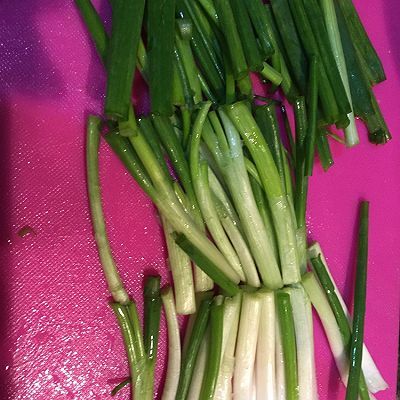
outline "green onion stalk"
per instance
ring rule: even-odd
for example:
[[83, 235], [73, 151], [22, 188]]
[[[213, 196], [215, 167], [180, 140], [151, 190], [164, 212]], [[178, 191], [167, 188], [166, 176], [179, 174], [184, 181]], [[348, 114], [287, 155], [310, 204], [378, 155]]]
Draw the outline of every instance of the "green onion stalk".
[[[340, 33], [336, 15], [334, 0], [323, 0], [321, 3], [321, 7], [323, 12], [326, 25], [333, 54], [346, 91], [346, 94], [351, 104], [352, 100], [349, 81], [346, 66], [346, 62], [341, 41]], [[355, 121], [354, 111], [351, 111], [348, 115], [349, 121], [349, 125], [344, 129], [346, 142], [347, 146], [351, 147], [359, 143], [359, 138]]]
[[219, 372], [216, 386], [214, 394], [214, 400], [223, 400], [230, 396], [232, 392], [232, 379], [234, 371], [234, 356], [238, 330], [241, 305], [241, 295], [240, 294], [231, 298], [227, 296], [224, 300], [223, 319], [223, 332], [221, 358]]
[[103, 271], [110, 292], [115, 302], [124, 305], [129, 304], [129, 297], [120, 278], [115, 261], [112, 254], [111, 249], [107, 235], [103, 211], [101, 202], [101, 198], [99, 174], [99, 169], [98, 152], [100, 140], [100, 132], [101, 120], [94, 116], [90, 116], [87, 125], [87, 140], [86, 147], [87, 169], [87, 176], [89, 199], [94, 234]]
[[257, 398], [271, 400], [275, 399], [276, 393], [276, 377], [275, 354], [275, 296], [273, 292], [265, 290], [259, 291], [259, 296], [261, 299], [261, 306], [259, 328], [257, 342], [256, 365], [256, 388]]
[[285, 372], [286, 399], [291, 400], [299, 399], [298, 375], [296, 351], [296, 340], [292, 306], [291, 307], [290, 296], [286, 291], [278, 291], [276, 295], [276, 299], [280, 329], [282, 347], [283, 351], [284, 368]]
[[226, 111], [242, 138], [251, 155], [258, 170], [263, 187], [267, 196], [277, 237], [283, 284], [291, 284], [300, 281], [300, 271], [297, 251], [296, 234], [296, 226], [291, 209], [282, 186], [277, 168], [272, 156], [258, 126], [245, 103], [240, 102], [228, 107]]
[[[325, 277], [328, 286], [331, 293], [336, 296], [340, 306], [335, 308], [337, 310], [336, 318], [338, 319], [341, 313], [339, 308], [342, 308], [344, 314], [348, 321], [350, 327], [352, 323], [352, 319], [342, 296], [329, 269], [325, 256], [319, 243], [315, 242], [307, 250], [309, 260], [320, 258], [320, 263], [317, 264]], [[372, 393], [376, 393], [383, 390], [387, 389], [388, 386], [381, 374], [365, 344], [363, 344], [362, 368], [366, 382], [368, 386], [368, 390]]]
[[162, 400], [174, 400], [175, 398], [179, 380], [181, 363], [181, 349], [179, 325], [178, 324], [177, 315], [173, 293], [171, 287], [167, 287], [162, 290], [161, 297], [163, 304], [167, 321], [168, 343], [168, 358], [167, 371], [162, 396]]
[[242, 298], [242, 302], [235, 354], [235, 363], [233, 379], [233, 392], [238, 400], [244, 400], [249, 398], [249, 394], [253, 389], [253, 376], [255, 364], [258, 332], [259, 328], [261, 307], [261, 300], [256, 293], [243, 293]]

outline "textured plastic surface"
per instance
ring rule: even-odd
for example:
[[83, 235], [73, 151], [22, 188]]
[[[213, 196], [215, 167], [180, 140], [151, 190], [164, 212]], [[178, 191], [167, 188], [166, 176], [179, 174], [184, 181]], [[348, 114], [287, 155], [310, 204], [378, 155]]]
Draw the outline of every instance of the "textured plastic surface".
[[[107, 303], [109, 299], [100, 268], [92, 235], [86, 197], [84, 161], [84, 126], [86, 114], [101, 111], [104, 91], [104, 74], [73, 3], [58, 0], [0, 2], [0, 103], [1, 139], [0, 195], [1, 235], [0, 262], [2, 275], [0, 281], [0, 387], [1, 398], [26, 400], [79, 399], [107, 399], [112, 386], [128, 373], [124, 352], [117, 325]], [[319, 240], [346, 299], [351, 298], [353, 279], [354, 238], [357, 204], [360, 197], [371, 200], [371, 223], [366, 338], [369, 348], [391, 388], [376, 396], [382, 400], [393, 400], [395, 396], [398, 318], [399, 314], [399, 270], [400, 248], [397, 241], [400, 230], [400, 153], [398, 99], [399, 89], [400, 47], [398, 43], [400, 6], [398, 1], [356, 1], [356, 5], [386, 68], [388, 81], [376, 87], [378, 98], [394, 138], [387, 146], [376, 147], [367, 143], [365, 132], [361, 131], [362, 144], [354, 149], [346, 149], [333, 142], [335, 166], [325, 175], [318, 165], [311, 182], [308, 222], [310, 237]], [[104, 143], [101, 148], [101, 171], [104, 201], [110, 239], [123, 278], [132, 296], [140, 302], [143, 275], [157, 270], [167, 282], [165, 244], [152, 206]], [[324, 337], [317, 322], [316, 345], [319, 391], [322, 399], [342, 399], [344, 393]], [[163, 319], [157, 378], [164, 374], [166, 333]], [[126, 387], [116, 398], [130, 398]], [[105, 1], [99, 5], [105, 16], [109, 12]]]

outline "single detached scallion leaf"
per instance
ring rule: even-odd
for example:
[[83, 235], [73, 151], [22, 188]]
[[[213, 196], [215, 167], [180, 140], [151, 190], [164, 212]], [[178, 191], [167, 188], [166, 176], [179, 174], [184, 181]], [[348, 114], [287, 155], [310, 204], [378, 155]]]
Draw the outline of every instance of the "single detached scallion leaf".
[[358, 396], [361, 372], [363, 346], [364, 326], [366, 303], [367, 270], [368, 258], [368, 237], [369, 215], [369, 202], [363, 201], [360, 207], [360, 221], [358, 237], [358, 246], [356, 276], [355, 282], [353, 323], [350, 350], [350, 368], [346, 396], [346, 400], [356, 400]]
[[172, 101], [173, 66], [175, 29], [175, 0], [147, 0], [147, 10], [148, 22], [147, 27], [148, 43], [147, 50], [148, 54], [149, 76], [149, 84], [151, 103], [151, 109], [153, 113], [170, 116], [173, 112]]
[[134, 74], [137, 56], [137, 51], [140, 38], [145, 0], [132, 1], [128, 0], [120, 0], [113, 3], [112, 12], [112, 30], [107, 53], [107, 61], [106, 65], [107, 73], [107, 82], [105, 106], [105, 114], [110, 118], [124, 121], [128, 120]]

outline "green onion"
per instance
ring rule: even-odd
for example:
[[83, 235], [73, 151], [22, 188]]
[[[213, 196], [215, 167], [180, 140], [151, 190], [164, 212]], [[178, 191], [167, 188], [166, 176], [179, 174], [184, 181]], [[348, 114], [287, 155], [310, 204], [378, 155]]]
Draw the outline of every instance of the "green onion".
[[269, 58], [276, 50], [272, 39], [265, 8], [263, 4], [260, 0], [245, 0], [244, 2], [251, 20], [252, 25], [255, 32], [261, 48], [263, 52], [264, 60]]
[[[283, 349], [282, 342], [282, 338], [279, 319], [278, 311], [276, 308], [275, 317], [275, 354], [276, 384], [276, 395], [277, 399], [286, 399], [286, 392], [285, 365]], [[275, 303], [276, 306], [276, 300]]]
[[313, 168], [314, 160], [317, 124], [317, 110], [318, 88], [318, 75], [317, 73], [318, 69], [319, 61], [317, 57], [312, 57], [310, 61], [309, 84], [308, 102], [309, 104], [307, 120], [308, 120], [308, 130], [306, 140], [306, 150], [305, 169], [304, 173], [311, 177]]
[[381, 62], [372, 44], [369, 39], [355, 8], [351, 0], [340, 0], [337, 2], [344, 16], [352, 41], [355, 45], [357, 53], [364, 61], [364, 65], [369, 69], [367, 74], [371, 82], [374, 84], [384, 81], [386, 78]]
[[[303, 0], [295, 0], [290, 3], [293, 16], [305, 51], [310, 62], [313, 56], [320, 58], [318, 45], [310, 24], [303, 2]], [[336, 122], [339, 118], [339, 111], [332, 87], [328, 77], [325, 65], [321, 61], [318, 64], [318, 72], [319, 98], [325, 119], [329, 123]], [[302, 94], [306, 93], [305, 88]]]
[[119, 133], [121, 136], [125, 136], [127, 137], [131, 135], [135, 134], [137, 127], [137, 123], [133, 107], [131, 104], [129, 107], [128, 119], [125, 121], [118, 121], [118, 127]]
[[[224, 91], [223, 85], [224, 83], [224, 69], [223, 69], [221, 53], [219, 46], [216, 42], [215, 36], [205, 17], [195, 2], [184, 0], [179, 0], [177, 3], [178, 12], [183, 18], [187, 18], [191, 20], [193, 24], [192, 44], [194, 45], [194, 49], [199, 59], [205, 73], [210, 80], [211, 85], [216, 91], [216, 89]], [[221, 94], [218, 90], [216, 94]]]
[[202, 387], [203, 380], [205, 375], [207, 359], [208, 358], [210, 339], [210, 330], [208, 326], [207, 329], [202, 340], [197, 357], [195, 366], [193, 371], [193, 375], [187, 397], [187, 399], [199, 399], [200, 394]]
[[239, 278], [235, 278], [238, 276], [233, 271], [229, 273], [221, 271], [217, 268], [207, 256], [200, 252], [198, 248], [185, 237], [184, 234], [178, 234], [175, 239], [175, 241], [190, 257], [205, 273], [223, 289], [230, 295], [236, 294], [239, 290], [236, 284], [239, 282]]
[[248, 73], [247, 65], [238, 30], [235, 21], [232, 9], [229, 0], [215, 0], [214, 2], [220, 22], [220, 27], [224, 35], [227, 45], [227, 50], [231, 60], [233, 74], [236, 80], [242, 78]]
[[177, 314], [186, 315], [194, 313], [196, 309], [194, 287], [191, 261], [188, 255], [175, 243], [175, 239], [173, 235], [174, 230], [165, 218], [166, 217], [161, 216], [166, 242], [168, 253], [168, 263], [171, 271], [174, 284], [176, 310]]
[[208, 15], [211, 20], [218, 26], [219, 26], [219, 19], [214, 6], [213, 0], [199, 0], [199, 2], [203, 8], [204, 10]]
[[343, 383], [347, 385], [348, 373], [348, 366], [349, 366], [347, 354], [342, 336], [335, 317], [323, 290], [319, 284], [315, 276], [312, 272], [308, 272], [302, 276], [302, 284], [314, 307], [317, 312], [323, 326], [326, 335], [339, 372]]
[[198, 211], [198, 207], [194, 193], [190, 173], [189, 166], [184, 153], [184, 150], [175, 132], [172, 124], [168, 117], [157, 115], [152, 115], [152, 120], [160, 142], [162, 143], [165, 150], [169, 157], [169, 159], [189, 199], [193, 208]]
[[[349, 82], [346, 66], [346, 61], [344, 55], [335, 9], [334, 0], [321, 0], [321, 6], [324, 16], [325, 22], [329, 37], [331, 48], [342, 80], [345, 88], [348, 99], [352, 104], [352, 100]], [[351, 147], [359, 143], [359, 139], [357, 129], [355, 122], [354, 111], [348, 114], [349, 121], [349, 125], [344, 129], [347, 147]]]
[[272, 12], [271, 4], [265, 4], [264, 7], [266, 19], [268, 21], [266, 25], [268, 29], [271, 38], [271, 42], [275, 51], [272, 55], [271, 62], [272, 67], [280, 73], [282, 77], [282, 82], [281, 84], [282, 90], [291, 104], [298, 95], [298, 90], [289, 71], [289, 61], [286, 55], [281, 37]]
[[183, 357], [181, 367], [181, 371], [177, 390], [175, 400], [186, 400], [196, 360], [202, 339], [205, 333], [208, 321], [210, 309], [211, 301], [210, 299], [205, 299], [201, 303], [197, 312], [190, 338], [187, 345], [187, 349]]
[[[297, 97], [294, 105], [295, 127], [296, 130], [295, 141], [296, 156], [295, 154], [296, 163], [295, 168], [296, 176], [302, 170], [304, 176], [305, 150], [305, 142], [307, 134], [307, 117], [306, 104], [305, 97]], [[300, 221], [297, 222], [300, 224]]]
[[261, 53], [253, 29], [247, 7], [244, 1], [240, 0], [230, 0], [232, 5], [232, 9], [240, 39], [248, 66], [251, 71], [261, 71], [263, 68], [263, 62], [265, 58]]
[[106, 62], [107, 51], [108, 43], [108, 36], [104, 28], [103, 22], [101, 20], [96, 10], [92, 4], [91, 0], [75, 0], [76, 5], [78, 6], [79, 10], [94, 43], [98, 52], [104, 63]]
[[[363, 355], [363, 363], [362, 367], [366, 382], [368, 386], [368, 390], [374, 393], [387, 389], [387, 384], [384, 380], [370, 354], [366, 346], [364, 344]], [[310, 260], [316, 258], [320, 257], [331, 284], [321, 283], [326, 291], [328, 287], [332, 288], [338, 299], [345, 315], [348, 321], [348, 325], [350, 328], [351, 318], [348, 309], [341, 295], [329, 270], [328, 265], [319, 243], [315, 242], [308, 249], [308, 256]], [[350, 340], [351, 334], [350, 329], [346, 338], [348, 344]], [[336, 318], [340, 317], [340, 313], [335, 313]]]
[[216, 64], [216, 61], [211, 58], [210, 54], [201, 39], [199, 32], [198, 32], [194, 26], [193, 30], [193, 34], [191, 42], [193, 52], [198, 61], [201, 71], [198, 75], [202, 88], [202, 90], [208, 99], [215, 103], [222, 101], [225, 97], [224, 77], [221, 75], [220, 66]]
[[131, 380], [131, 378], [129, 377], [114, 387], [111, 392], [111, 396], [114, 396], [121, 390], [126, 386], [130, 384]]
[[175, 400], [175, 398], [179, 380], [181, 359], [181, 348], [179, 327], [175, 308], [174, 299], [171, 287], [167, 287], [161, 290], [161, 297], [165, 312], [168, 330], [168, 358], [167, 371], [162, 395], [161, 400]]
[[147, 10], [148, 24], [147, 28], [148, 44], [147, 48], [148, 52], [149, 78], [149, 86], [152, 112], [161, 115], [171, 115], [173, 111], [172, 103], [173, 61], [173, 53], [175, 33], [175, 0], [148, 0], [147, 5]]
[[275, 356], [275, 297], [273, 292], [262, 290], [257, 293], [261, 300], [261, 304], [259, 328], [257, 342], [256, 365], [256, 384], [257, 398], [270, 400], [276, 398]]
[[[148, 368], [145, 353], [139, 321], [135, 304], [131, 302], [126, 306], [116, 303], [111, 303], [111, 306], [118, 320], [123, 338], [128, 358], [129, 365], [132, 382], [132, 399], [140, 398], [143, 399], [152, 399], [152, 390], [149, 389], [147, 377]], [[152, 389], [153, 382], [150, 381]]]
[[210, 187], [216, 200], [216, 205], [218, 211], [218, 201], [223, 207], [224, 212], [226, 212], [229, 217], [240, 232], [240, 233], [244, 233], [240, 223], [239, 218], [235, 209], [231, 201], [217, 177], [211, 168], [209, 168], [209, 179]]
[[283, 188], [285, 188], [285, 177], [283, 161], [283, 156], [281, 144], [281, 139], [279, 127], [277, 119], [275, 103], [270, 104], [255, 108], [255, 118], [260, 129], [268, 145], [273, 157], [280, 177], [281, 183]]
[[156, 361], [160, 323], [161, 306], [160, 287], [160, 277], [150, 276], [146, 278], [144, 289], [144, 345], [147, 356], [149, 360], [153, 365], [153, 374], [154, 372], [154, 366]]
[[192, 29], [191, 22], [186, 20], [180, 19], [182, 20], [177, 20], [176, 24], [178, 33], [175, 36], [175, 44], [184, 68], [187, 78], [189, 82], [189, 86], [193, 94], [193, 102], [196, 104], [201, 101], [202, 96], [201, 93], [201, 86], [200, 81], [198, 75], [198, 71], [190, 45], [190, 40], [186, 39], [182, 34], [182, 30], [187, 29], [188, 24], [190, 24], [190, 29]]
[[214, 400], [224, 400], [230, 396], [232, 392], [232, 380], [234, 369], [234, 357], [236, 342], [238, 331], [239, 320], [241, 304], [241, 295], [240, 293], [232, 298], [226, 297], [224, 302], [223, 333], [222, 355], [217, 384], [214, 395]]
[[326, 293], [329, 302], [338, 324], [341, 333], [343, 337], [344, 341], [347, 346], [350, 340], [351, 332], [346, 316], [336, 294], [336, 290], [331, 279], [330, 278], [321, 258], [320, 253], [318, 256], [310, 260], [313, 268], [320, 282]]
[[299, 400], [318, 400], [314, 352], [313, 327], [311, 303], [302, 286], [298, 286], [285, 288], [284, 291], [289, 294], [293, 315], [296, 341], [297, 363], [298, 386], [299, 394]]
[[140, 130], [139, 129], [138, 134], [129, 138], [144, 167], [152, 180], [157, 191], [157, 195], [152, 197], [153, 202], [157, 207], [161, 214], [165, 216], [177, 232], [183, 233], [196, 249], [206, 254], [208, 258], [212, 261], [211, 266], [217, 266], [235, 281], [238, 280], [236, 274], [230, 274], [230, 268], [224, 257], [212, 243], [208, 239], [204, 233], [185, 212], [178, 200], [169, 178], [165, 175], [164, 171], [159, 165], [155, 156]]
[[[245, 279], [244, 281], [256, 287], [260, 286], [260, 282], [255, 264], [249, 248], [242, 234], [235, 223], [224, 209], [222, 213], [218, 210], [219, 217], [224, 228], [237, 253], [245, 275]], [[219, 207], [222, 208], [223, 206]]]
[[301, 31], [297, 32], [295, 24], [293, 19], [297, 20], [297, 15], [293, 15], [290, 11], [289, 4], [292, 5], [293, 1], [288, 2], [288, 0], [272, 0], [271, 3], [272, 9], [279, 32], [282, 38], [282, 41], [284, 48], [281, 47], [281, 51], [285, 50], [286, 52], [287, 58], [290, 64], [290, 70], [294, 77], [297, 85], [304, 94], [305, 91], [307, 78], [307, 62], [300, 39], [303, 39]]
[[[336, 289], [329, 275], [321, 258], [321, 254], [316, 258], [312, 258], [311, 261], [313, 268], [321, 284], [324, 289], [332, 311], [336, 319], [339, 330], [341, 334], [346, 351], [348, 353], [350, 343], [351, 335], [350, 325], [343, 308], [336, 293]], [[359, 384], [360, 397], [363, 399], [369, 399], [368, 391], [364, 379]]]
[[[241, 281], [246, 281], [245, 273], [240, 262], [239, 258], [228, 237], [225, 233], [222, 225], [219, 219], [217, 210], [214, 203], [208, 181], [208, 166], [205, 162], [201, 162], [198, 176], [196, 179], [196, 187], [201, 208], [205, 222], [217, 246], [224, 255], [234, 270], [240, 277]], [[256, 277], [256, 281], [252, 280], [252, 284], [259, 285], [258, 275], [254, 268], [254, 273]]]
[[261, 307], [261, 300], [257, 293], [249, 293], [243, 292], [242, 299], [242, 303], [235, 355], [235, 361], [233, 381], [233, 391], [236, 400], [247, 400], [253, 388], [253, 373], [255, 365], [258, 332], [259, 328]]
[[227, 56], [224, 56], [225, 68], [225, 76], [226, 96], [225, 103], [230, 104], [234, 102], [236, 98], [236, 93], [235, 80], [232, 69], [230, 63], [231, 65], [230, 61]]
[[213, 399], [218, 377], [221, 359], [223, 331], [224, 308], [222, 296], [217, 296], [213, 301], [210, 312], [210, 340], [207, 359], [199, 400], [204, 400]]
[[238, 90], [240, 94], [241, 95], [237, 97], [240, 99], [249, 99], [252, 97], [253, 93], [252, 82], [250, 78], [250, 74], [246, 75], [242, 78], [236, 81]]
[[157, 132], [152, 122], [151, 117], [143, 117], [138, 120], [138, 124], [145, 137], [151, 148], [154, 154], [157, 159], [158, 163], [163, 169], [166, 175], [169, 176], [170, 174], [165, 158], [165, 153], [160, 142]]
[[220, 67], [221, 77], [223, 74], [223, 67], [224, 69], [223, 60], [223, 55], [221, 38], [219, 30], [215, 26], [210, 23], [209, 19], [204, 12], [202, 7], [196, 2], [187, 0], [184, 0], [185, 4], [194, 23], [197, 28], [205, 40], [210, 44], [206, 46], [213, 51], [212, 58], [218, 61]]
[[99, 255], [105, 278], [107, 282], [109, 290], [115, 302], [125, 304], [129, 303], [129, 297], [120, 278], [114, 258], [113, 258], [106, 230], [103, 211], [101, 201], [101, 197], [99, 175], [99, 167], [98, 152], [100, 140], [100, 126], [101, 122], [99, 118], [93, 116], [89, 116], [87, 124], [87, 142], [86, 147], [87, 169], [87, 177], [90, 208], [94, 233]]
[[300, 275], [299, 266], [296, 248], [295, 223], [290, 206], [288, 202], [281, 183], [280, 177], [273, 158], [266, 142], [261, 132], [249, 110], [243, 101], [227, 107], [227, 111], [228, 115], [232, 120], [241, 136], [242, 136], [258, 170], [261, 180], [267, 196], [276, 231], [280, 257], [283, 281], [286, 284], [294, 283], [300, 280]]
[[340, 8], [335, 2], [335, 8], [340, 32], [349, 80], [354, 113], [364, 121], [367, 127], [369, 135], [369, 140], [373, 143], [380, 144], [385, 143], [392, 138], [383, 118], [371, 88], [356, 52], [355, 47], [351, 39], [348, 26]]
[[299, 398], [299, 393], [296, 356], [296, 341], [292, 307], [290, 301], [290, 295], [283, 291], [278, 291], [276, 297], [280, 329], [282, 340], [283, 353], [285, 365], [286, 399], [289, 400], [295, 400]]
[[107, 53], [107, 83], [105, 105], [105, 114], [110, 118], [124, 121], [128, 120], [131, 101], [132, 86], [139, 42], [144, 9], [144, 0], [133, 1], [127, 0], [121, 0], [114, 3], [112, 9], [112, 30]]
[[157, 193], [143, 165], [127, 138], [121, 137], [117, 132], [110, 132], [105, 137], [107, 142], [119, 158], [131, 175], [150, 198], [154, 201], [157, 195]]
[[263, 283], [268, 287], [272, 289], [281, 287], [282, 281], [277, 262], [275, 258], [272, 241], [267, 232], [257, 208], [246, 169], [239, 134], [232, 122], [222, 110], [220, 110], [221, 119], [224, 126], [226, 136], [229, 143], [230, 149], [224, 161], [223, 172], [241, 221], [247, 239]]
[[267, 63], [264, 62], [260, 74], [263, 78], [269, 81], [274, 85], [278, 86], [282, 84], [283, 78], [282, 74], [272, 67]]
[[[176, 106], [181, 106], [181, 110], [184, 109], [192, 109], [193, 105], [193, 99], [192, 92], [185, 69], [183, 65], [183, 61], [175, 46], [173, 53], [174, 56], [173, 61], [174, 66], [173, 81], [172, 103]], [[187, 142], [189, 132], [185, 128], [184, 133], [184, 142]]]
[[296, 144], [294, 139], [287, 112], [285, 105], [281, 104], [281, 113], [284, 124], [285, 130], [284, 132], [287, 138], [288, 154], [290, 160], [293, 166], [295, 166], [296, 160]]
[[308, 18], [312, 28], [319, 50], [320, 60], [324, 65], [333, 90], [340, 114], [340, 118], [336, 124], [340, 127], [346, 127], [349, 122], [347, 116], [347, 114], [351, 112], [351, 108], [340, 73], [337, 67], [333, 53], [331, 49], [330, 42], [324, 19], [318, 0], [303, 0]]
[[350, 351], [350, 367], [349, 376], [346, 394], [346, 400], [353, 400], [357, 399], [360, 384], [361, 368], [363, 346], [364, 326], [366, 303], [367, 270], [368, 258], [368, 236], [369, 214], [369, 202], [363, 201], [360, 207], [360, 221], [358, 239], [357, 265], [355, 282], [356, 282], [354, 294], [354, 307], [353, 324]]
[[326, 129], [318, 129], [318, 131], [316, 141], [317, 150], [320, 161], [323, 168], [326, 172], [334, 163], [334, 160], [333, 160], [328, 139], [328, 133]]

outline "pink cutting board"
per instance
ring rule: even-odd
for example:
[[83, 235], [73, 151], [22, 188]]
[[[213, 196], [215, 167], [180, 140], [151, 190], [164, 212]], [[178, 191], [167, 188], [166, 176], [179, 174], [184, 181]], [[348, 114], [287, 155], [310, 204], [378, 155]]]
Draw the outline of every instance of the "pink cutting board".
[[[107, 399], [113, 385], [128, 374], [126, 359], [117, 325], [107, 303], [109, 298], [102, 275], [92, 234], [85, 187], [84, 132], [85, 119], [88, 113], [100, 113], [104, 96], [104, 73], [72, 1], [52, 0], [26, 0], [0, 3], [0, 109], [2, 157], [0, 163], [1, 240], [0, 257], [2, 276], [0, 283], [0, 398], [28, 400], [79, 399]], [[400, 47], [398, 43], [400, 6], [399, 1], [356, 1], [356, 5], [386, 68], [388, 80], [375, 90], [394, 139], [388, 144], [379, 148], [368, 143], [364, 129], [360, 129], [362, 144], [354, 149], [346, 149], [332, 142], [335, 165], [326, 175], [318, 165], [311, 182], [308, 222], [310, 238], [320, 240], [339, 286], [348, 300], [352, 296], [355, 221], [358, 201], [362, 198], [371, 200], [371, 221], [366, 341], [390, 388], [376, 397], [381, 400], [393, 400], [395, 396], [399, 307], [400, 211], [400, 126], [398, 102], [400, 91]], [[156, 271], [163, 275], [163, 284], [168, 282], [165, 246], [153, 207], [104, 143], [101, 148], [101, 173], [105, 211], [112, 247], [123, 278], [133, 298], [137, 299], [140, 307], [143, 278], [147, 273]], [[320, 326], [316, 321], [316, 348], [320, 399], [344, 399], [344, 392]], [[158, 371], [158, 383], [165, 371], [166, 329], [162, 319]], [[97, 3], [103, 15], [110, 15], [104, 0]], [[27, 225], [34, 231], [22, 237], [17, 233]], [[129, 399], [127, 387], [116, 398]]]

